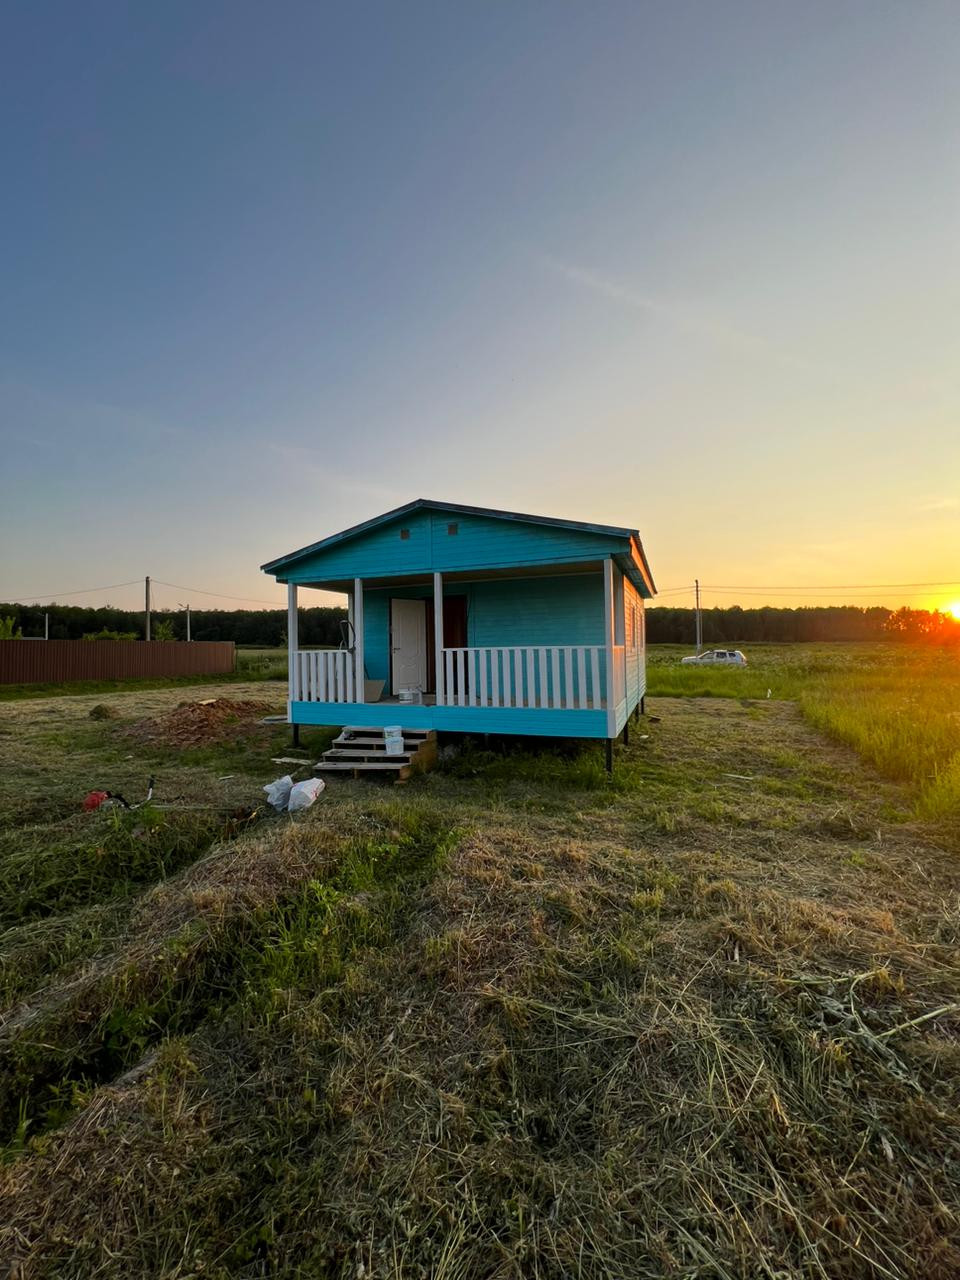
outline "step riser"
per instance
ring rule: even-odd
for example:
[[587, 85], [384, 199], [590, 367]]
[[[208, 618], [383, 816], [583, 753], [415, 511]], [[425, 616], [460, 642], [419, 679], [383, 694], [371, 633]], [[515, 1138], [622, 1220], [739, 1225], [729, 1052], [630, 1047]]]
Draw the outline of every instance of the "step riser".
[[386, 751], [324, 751], [323, 760], [369, 760], [372, 764], [379, 760], [404, 760], [408, 765], [416, 755], [416, 751], [397, 751], [392, 755], [388, 755]]
[[436, 730], [403, 730], [403, 753], [387, 754], [385, 737], [375, 729], [345, 728], [314, 767], [314, 773], [337, 772], [358, 774], [362, 772], [384, 772], [392, 774], [398, 782], [406, 781], [415, 773], [424, 771], [436, 764], [437, 754]]
[[[364, 737], [376, 737], [383, 741], [383, 730], [368, 726], [344, 726], [341, 730], [341, 734], [351, 734]], [[421, 741], [436, 737], [436, 730], [403, 728], [402, 732], [405, 737], [414, 738]]]
[[354, 773], [359, 771], [370, 772], [398, 772], [411, 769], [410, 764], [406, 762], [374, 764], [359, 762], [354, 763], [344, 762], [326, 764], [317, 768], [315, 772], [350, 772]]

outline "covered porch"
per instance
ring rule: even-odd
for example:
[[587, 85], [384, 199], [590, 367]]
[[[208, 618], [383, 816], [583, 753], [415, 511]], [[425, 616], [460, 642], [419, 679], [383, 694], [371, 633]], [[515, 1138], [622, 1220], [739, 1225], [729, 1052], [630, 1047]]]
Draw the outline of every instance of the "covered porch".
[[398, 723], [410, 728], [470, 732], [611, 737], [617, 733], [618, 709], [626, 706], [628, 678], [637, 656], [622, 633], [622, 576], [610, 558], [587, 564], [547, 565], [506, 572], [470, 571], [302, 583], [348, 596], [348, 639], [339, 650], [301, 649], [298, 640], [298, 587], [288, 582], [289, 717], [292, 724], [344, 724], [375, 727]]

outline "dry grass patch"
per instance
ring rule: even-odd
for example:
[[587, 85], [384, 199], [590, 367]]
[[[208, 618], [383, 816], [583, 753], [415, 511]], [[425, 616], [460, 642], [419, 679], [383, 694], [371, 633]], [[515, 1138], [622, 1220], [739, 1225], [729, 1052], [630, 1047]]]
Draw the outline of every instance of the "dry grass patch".
[[[703, 705], [679, 700], [660, 706], [648, 740], [619, 753], [616, 785], [597, 785], [589, 759], [569, 758], [558, 785], [524, 754], [418, 778], [397, 802], [353, 781], [326, 795], [307, 823], [260, 829], [135, 901], [105, 971], [135, 984], [171, 943], [200, 927], [216, 963], [188, 954], [181, 975], [203, 970], [204, 1001], [189, 1027], [172, 1026], [106, 1084], [86, 1091], [74, 1116], [33, 1142], [0, 1176], [0, 1250], [32, 1277], [301, 1278], [648, 1277], [858, 1280], [862, 1277], [952, 1278], [960, 1273], [960, 1033], [957, 857], [920, 824], [900, 821], [905, 792], [865, 771], [845, 749], [821, 742], [790, 706]], [[96, 984], [75, 1007], [97, 1007]], [[236, 918], [243, 935], [224, 943]]]

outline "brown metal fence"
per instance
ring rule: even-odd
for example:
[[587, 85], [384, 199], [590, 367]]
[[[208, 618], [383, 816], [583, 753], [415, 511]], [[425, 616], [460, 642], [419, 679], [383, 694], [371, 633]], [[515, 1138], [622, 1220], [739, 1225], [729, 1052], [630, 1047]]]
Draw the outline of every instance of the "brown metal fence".
[[0, 684], [23, 683], [60, 683], [70, 681], [128, 679], [231, 673], [235, 667], [235, 646], [233, 642], [211, 642], [83, 640], [21, 640], [0, 640]]

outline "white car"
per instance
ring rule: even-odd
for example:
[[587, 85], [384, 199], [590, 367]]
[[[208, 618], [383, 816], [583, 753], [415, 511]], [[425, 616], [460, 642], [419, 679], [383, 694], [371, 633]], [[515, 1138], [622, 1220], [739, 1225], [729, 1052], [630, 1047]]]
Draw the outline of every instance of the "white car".
[[747, 660], [743, 653], [738, 650], [715, 649], [696, 655], [685, 656], [681, 660], [681, 664], [704, 665], [733, 665], [742, 666], [747, 665]]

